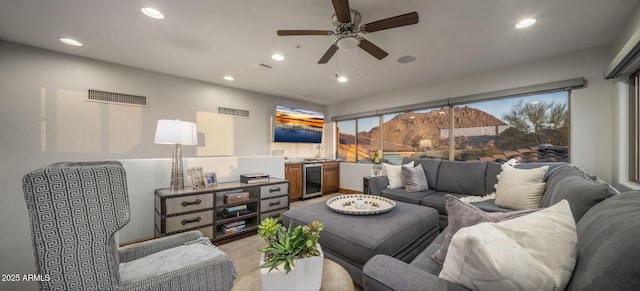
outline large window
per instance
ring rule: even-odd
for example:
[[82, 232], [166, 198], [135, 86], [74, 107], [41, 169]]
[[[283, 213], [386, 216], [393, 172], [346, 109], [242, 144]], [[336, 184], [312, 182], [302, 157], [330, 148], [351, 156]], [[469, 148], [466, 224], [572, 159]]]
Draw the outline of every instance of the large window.
[[569, 91], [564, 90], [551, 93], [501, 98], [484, 101], [462, 103], [452, 106], [385, 114], [371, 117], [339, 121], [338, 157], [343, 161], [367, 163], [371, 163], [370, 154], [381, 147], [383, 151], [383, 160], [388, 163], [399, 164], [403, 157], [424, 157], [470, 161], [505, 161], [513, 157], [523, 162], [556, 161], [569, 161]]
[[403, 157], [430, 157], [448, 159], [448, 118], [449, 120], [448, 108], [438, 108], [436, 109], [430, 109], [388, 114], [383, 115], [383, 156], [385, 161], [396, 164], [400, 164]]
[[511, 158], [516, 158], [523, 162], [554, 161], [568, 161], [569, 140], [568, 91], [563, 91], [546, 94], [541, 94], [509, 98], [454, 106], [455, 125], [454, 132], [455, 160], [507, 160]]

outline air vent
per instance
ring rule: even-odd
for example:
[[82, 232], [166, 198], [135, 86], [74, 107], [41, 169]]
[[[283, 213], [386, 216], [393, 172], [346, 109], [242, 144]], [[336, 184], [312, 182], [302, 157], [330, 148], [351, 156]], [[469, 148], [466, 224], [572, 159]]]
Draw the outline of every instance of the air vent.
[[129, 105], [147, 107], [148, 105], [148, 101], [147, 97], [143, 96], [111, 92], [88, 89], [88, 97], [87, 101], [107, 103], [114, 104]]
[[246, 110], [229, 108], [222, 107], [218, 107], [218, 114], [221, 115], [233, 117], [244, 118], [250, 118], [250, 111]]

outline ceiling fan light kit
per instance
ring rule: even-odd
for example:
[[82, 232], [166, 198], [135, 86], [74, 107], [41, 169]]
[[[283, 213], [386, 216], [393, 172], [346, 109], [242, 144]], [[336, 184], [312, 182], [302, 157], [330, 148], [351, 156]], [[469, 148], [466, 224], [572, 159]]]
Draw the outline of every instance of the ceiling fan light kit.
[[349, 51], [355, 49], [360, 44], [360, 40], [357, 35], [351, 35], [347, 36], [340, 36], [337, 40], [336, 42], [339, 49], [343, 50], [347, 50]]
[[384, 19], [361, 25], [361, 15], [357, 10], [350, 9], [348, 0], [332, 0], [335, 12], [332, 17], [332, 21], [335, 27], [335, 31], [323, 30], [278, 30], [276, 35], [284, 36], [323, 35], [336, 36], [334, 42], [320, 59], [317, 64], [327, 64], [338, 49], [347, 50], [351, 50], [359, 47], [374, 57], [380, 60], [386, 57], [388, 53], [379, 47], [365, 39], [359, 34], [363, 34], [419, 23], [419, 18], [417, 12], [413, 12]]

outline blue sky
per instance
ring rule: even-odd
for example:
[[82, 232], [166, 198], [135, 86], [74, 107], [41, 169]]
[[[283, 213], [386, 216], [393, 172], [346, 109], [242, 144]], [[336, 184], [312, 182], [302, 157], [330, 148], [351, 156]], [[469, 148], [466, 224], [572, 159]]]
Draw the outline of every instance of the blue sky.
[[[568, 95], [567, 91], [560, 91], [551, 93], [532, 95], [520, 97], [495, 100], [467, 104], [466, 106], [479, 109], [488, 113], [502, 120], [503, 115], [509, 112], [514, 105], [520, 100], [524, 100], [526, 103], [536, 101], [545, 102], [568, 103]], [[368, 131], [379, 125], [377, 116], [373, 117], [359, 119], [358, 129], [360, 132], [364, 131]], [[341, 123], [340, 131], [346, 133], [355, 133], [355, 122], [349, 122], [345, 123]], [[384, 122], [385, 122], [402, 113], [398, 113], [394, 114], [388, 114], [384, 115]], [[428, 112], [434, 110], [438, 110], [441, 108], [432, 108], [430, 109], [415, 111], [421, 113]]]

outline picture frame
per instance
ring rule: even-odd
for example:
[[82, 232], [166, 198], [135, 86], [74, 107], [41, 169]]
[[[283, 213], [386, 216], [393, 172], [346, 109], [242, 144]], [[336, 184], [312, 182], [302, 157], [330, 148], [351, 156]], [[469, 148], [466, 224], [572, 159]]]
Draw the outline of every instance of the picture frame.
[[205, 181], [202, 167], [194, 167], [188, 169], [188, 173], [190, 182], [191, 182], [192, 188], [201, 188], [205, 187]]
[[205, 187], [209, 187], [217, 184], [218, 182], [216, 174], [213, 172], [207, 172], [205, 173], [204, 174], [204, 183]]

